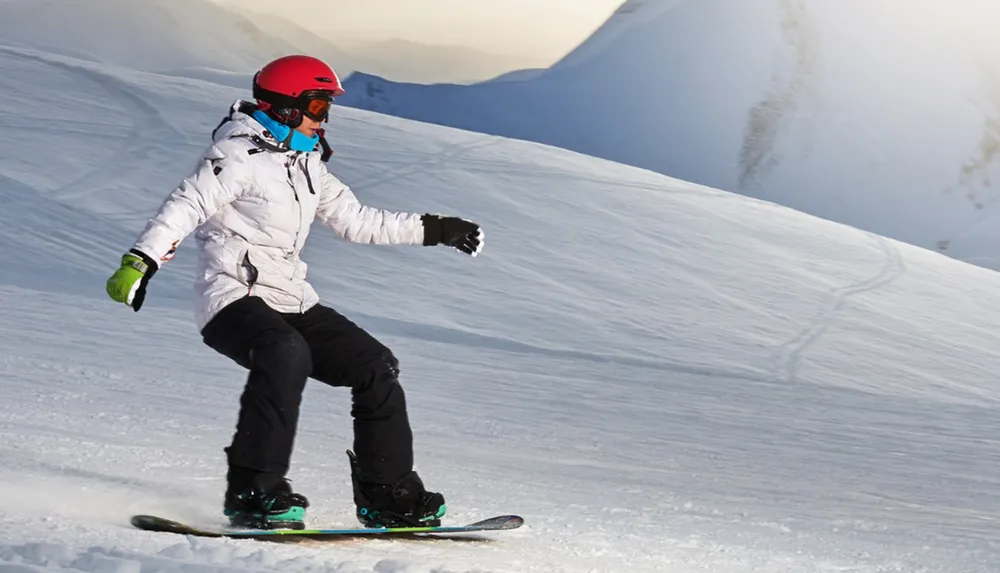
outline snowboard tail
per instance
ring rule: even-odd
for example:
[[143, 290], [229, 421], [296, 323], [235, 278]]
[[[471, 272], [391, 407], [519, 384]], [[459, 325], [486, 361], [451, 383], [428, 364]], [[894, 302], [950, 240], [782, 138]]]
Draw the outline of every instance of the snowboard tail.
[[523, 518], [515, 515], [502, 515], [462, 526], [431, 526], [388, 528], [328, 529], [311, 529], [293, 530], [289, 529], [267, 530], [206, 529], [152, 515], [136, 515], [131, 518], [131, 524], [135, 527], [143, 530], [204, 537], [250, 539], [266, 541], [331, 540], [346, 538], [399, 536], [406, 537], [434, 537], [435, 535], [510, 530], [520, 527], [523, 523]]

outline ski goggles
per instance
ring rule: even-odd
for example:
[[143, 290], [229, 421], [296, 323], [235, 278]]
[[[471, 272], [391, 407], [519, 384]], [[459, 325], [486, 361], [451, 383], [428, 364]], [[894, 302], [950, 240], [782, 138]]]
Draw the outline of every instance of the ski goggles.
[[300, 123], [302, 115], [318, 122], [326, 121], [333, 99], [332, 94], [327, 91], [314, 91], [306, 92], [295, 98], [284, 96], [276, 103], [268, 102], [262, 109], [267, 110], [272, 109], [280, 117], [282, 122], [294, 127]]
[[332, 104], [333, 100], [330, 92], [307, 92], [298, 97], [300, 104], [298, 108], [305, 116], [315, 121], [321, 122], [327, 119], [329, 110]]

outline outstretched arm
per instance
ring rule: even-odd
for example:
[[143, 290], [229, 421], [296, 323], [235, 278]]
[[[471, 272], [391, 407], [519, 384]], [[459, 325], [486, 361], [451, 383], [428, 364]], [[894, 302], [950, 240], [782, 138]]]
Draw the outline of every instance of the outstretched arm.
[[349, 187], [327, 171], [323, 166], [322, 171], [322, 192], [317, 210], [317, 219], [331, 227], [340, 235], [353, 242], [377, 244], [417, 244], [427, 246], [442, 244], [454, 247], [462, 252], [475, 256], [481, 252], [483, 245], [483, 232], [477, 224], [455, 217], [444, 217], [430, 214], [398, 213], [361, 205]]
[[387, 245], [408, 244], [422, 244], [424, 240], [424, 232], [421, 215], [412, 213], [399, 213], [362, 205], [348, 186], [321, 167], [320, 184], [320, 197], [316, 214], [317, 220], [329, 226], [339, 235], [352, 242]]

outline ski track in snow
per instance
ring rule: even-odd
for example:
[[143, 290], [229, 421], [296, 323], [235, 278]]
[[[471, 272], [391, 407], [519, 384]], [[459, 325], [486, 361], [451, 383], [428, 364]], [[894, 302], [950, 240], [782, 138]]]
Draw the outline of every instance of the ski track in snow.
[[878, 274], [870, 279], [852, 284], [830, 291], [828, 303], [821, 309], [821, 313], [801, 333], [778, 348], [774, 357], [775, 371], [781, 381], [788, 383], [797, 383], [799, 365], [810, 347], [825, 333], [836, 319], [837, 314], [854, 295], [875, 290], [889, 284], [898, 278], [906, 269], [898, 249], [887, 239], [870, 233], [865, 234], [873, 240], [884, 254], [884, 263]]
[[[106, 160], [63, 184], [51, 193], [53, 197], [63, 200], [73, 200], [87, 195], [100, 187], [110, 173], [120, 174], [131, 169], [138, 163], [137, 158], [144, 158], [155, 152], [155, 142], [172, 139], [168, 136], [180, 133], [166, 120], [155, 106], [150, 105], [130, 86], [110, 73], [94, 69], [96, 65], [82, 62], [72, 63], [60, 58], [8, 47], [0, 46], [0, 51], [21, 58], [52, 67], [87, 82], [93, 83], [106, 91], [109, 97], [116, 104], [116, 109], [128, 115], [131, 120], [131, 132], [121, 139], [121, 144], [117, 149], [105, 154]], [[97, 117], [91, 120], [99, 123], [101, 118]], [[144, 145], [137, 145], [137, 141], [143, 141]]]

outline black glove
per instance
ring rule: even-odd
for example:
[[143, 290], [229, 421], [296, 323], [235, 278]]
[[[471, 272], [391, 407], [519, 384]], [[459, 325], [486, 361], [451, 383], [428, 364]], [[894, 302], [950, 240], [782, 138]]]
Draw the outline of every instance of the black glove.
[[455, 217], [443, 217], [436, 215], [426, 214], [421, 217], [424, 228], [424, 246], [431, 246], [441, 244], [451, 246], [464, 253], [475, 256], [482, 252], [484, 235], [480, 227], [474, 223]]

